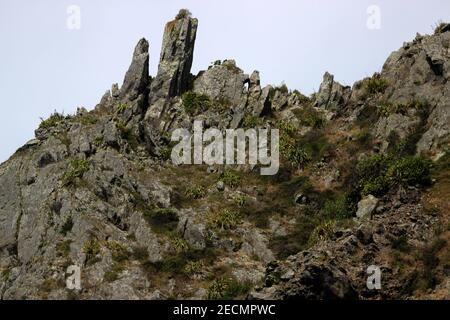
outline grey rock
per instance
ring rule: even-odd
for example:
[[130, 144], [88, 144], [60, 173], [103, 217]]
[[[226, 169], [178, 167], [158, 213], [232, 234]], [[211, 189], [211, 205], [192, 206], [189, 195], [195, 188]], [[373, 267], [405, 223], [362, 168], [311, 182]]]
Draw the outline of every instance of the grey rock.
[[358, 209], [356, 215], [358, 218], [363, 219], [371, 219], [374, 212], [378, 204], [379, 200], [375, 197], [373, 195], [369, 195], [358, 203]]
[[157, 75], [151, 84], [150, 108], [148, 112], [147, 118], [152, 118], [155, 114], [160, 116], [162, 111], [162, 107], [168, 98], [181, 95], [188, 88], [190, 75], [190, 70], [192, 65], [194, 48], [198, 23], [197, 19], [191, 18], [188, 14], [167, 23], [164, 30], [163, 40], [159, 66]]
[[323, 81], [320, 87], [319, 91], [316, 95], [314, 104], [316, 107], [334, 110], [336, 110], [340, 107], [344, 107], [347, 103], [350, 97], [351, 93], [350, 87], [346, 87], [342, 85], [334, 80], [334, 76], [327, 72], [323, 75]]
[[248, 81], [248, 75], [244, 74], [242, 70], [237, 67], [234, 60], [226, 60], [220, 65], [214, 66], [208, 70], [200, 73], [195, 80], [193, 86], [193, 91], [202, 94], [206, 95], [216, 100], [220, 99], [231, 106], [238, 106], [241, 102], [242, 98], [246, 95], [244, 84]]

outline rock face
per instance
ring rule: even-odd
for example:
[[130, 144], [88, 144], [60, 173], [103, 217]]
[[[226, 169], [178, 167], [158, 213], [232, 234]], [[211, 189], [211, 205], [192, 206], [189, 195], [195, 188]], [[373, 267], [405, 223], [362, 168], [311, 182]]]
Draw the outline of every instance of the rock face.
[[[114, 83], [92, 112], [80, 107], [74, 115], [66, 116], [55, 113], [35, 130], [36, 138], [28, 142], [0, 167], [0, 299], [186, 299], [223, 298], [233, 293], [237, 299], [374, 299], [448, 298], [448, 231], [441, 228], [449, 224], [448, 183], [449, 104], [449, 55], [450, 33], [446, 25], [434, 36], [419, 36], [388, 59], [381, 73], [358, 82], [351, 89], [340, 84], [327, 72], [318, 93], [309, 98], [285, 85], [261, 87], [260, 72], [254, 71], [249, 77], [233, 60], [219, 61], [194, 77], [190, 73], [198, 21], [183, 9], [175, 19], [166, 25], [158, 73], [154, 79], [149, 74], [149, 44], [144, 38], [139, 41], [121, 87]], [[192, 129], [194, 120], [203, 120], [205, 128], [279, 128], [280, 134], [281, 168], [275, 177], [259, 177], [259, 166], [173, 165], [170, 160], [172, 146], [170, 133], [177, 128]], [[367, 266], [380, 266], [384, 289], [375, 292], [366, 287]], [[427, 170], [414, 154], [418, 151], [432, 159], [440, 158], [426, 187], [419, 178]], [[65, 288], [68, 266], [81, 268], [81, 291]], [[358, 165], [361, 159], [372, 159], [371, 166], [362, 170]], [[225, 292], [230, 280], [241, 290]], [[362, 199], [362, 186], [375, 195]], [[398, 154], [407, 154], [391, 166], [391, 158]], [[435, 230], [443, 230], [437, 239]]]
[[148, 87], [150, 83], [149, 70], [149, 42], [145, 39], [141, 39], [136, 46], [133, 56], [132, 62], [125, 76], [123, 84], [120, 90], [120, 96], [122, 100], [132, 101], [136, 99], [141, 95], [148, 95]]
[[246, 93], [244, 85], [248, 80], [248, 75], [244, 74], [242, 70], [237, 67], [234, 60], [226, 60], [218, 65], [214, 66], [208, 70], [200, 73], [195, 80], [193, 86], [193, 91], [198, 93], [207, 95], [214, 99], [225, 99], [232, 106], [238, 106], [241, 102]]
[[190, 70], [192, 65], [195, 42], [198, 24], [198, 20], [191, 17], [189, 13], [178, 15], [176, 19], [167, 23], [164, 30], [163, 41], [158, 72], [151, 85], [150, 111], [149, 116], [160, 115], [166, 99], [180, 95], [188, 89], [190, 78]]
[[345, 87], [340, 84], [334, 80], [334, 76], [327, 72], [323, 75], [323, 81], [320, 87], [319, 91], [316, 95], [315, 100], [315, 105], [320, 108], [336, 110], [340, 107], [344, 107], [348, 101], [350, 97], [351, 92], [350, 87]]
[[[450, 41], [450, 32], [444, 32], [431, 36], [425, 36], [417, 35], [413, 41], [404, 45], [401, 49], [391, 54], [383, 66], [382, 75], [388, 81], [389, 86], [385, 94], [385, 100], [407, 103], [411, 101], [419, 101], [428, 106], [428, 116], [425, 120], [426, 124], [423, 134], [417, 145], [417, 151], [436, 153], [443, 148], [450, 135], [450, 113], [449, 86], [448, 81], [450, 73], [449, 63], [450, 55], [448, 48]], [[416, 115], [414, 119], [405, 120], [411, 125], [404, 125], [396, 131], [400, 136], [410, 129], [414, 122], [420, 121], [420, 116]], [[382, 138], [387, 137], [381, 134]]]

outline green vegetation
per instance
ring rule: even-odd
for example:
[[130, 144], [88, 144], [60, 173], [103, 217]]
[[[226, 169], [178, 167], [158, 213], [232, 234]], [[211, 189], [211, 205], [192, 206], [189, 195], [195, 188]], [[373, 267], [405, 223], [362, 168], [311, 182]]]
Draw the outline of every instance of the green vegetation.
[[132, 252], [131, 252], [121, 244], [119, 242], [113, 241], [109, 241], [106, 243], [106, 247], [110, 250], [113, 261], [117, 263], [122, 263], [128, 260], [132, 256]]
[[187, 9], [180, 9], [175, 19], [177, 20], [186, 18], [191, 16], [191, 12]]
[[65, 119], [65, 116], [55, 111], [48, 119], [44, 120], [41, 117], [41, 122], [39, 126], [39, 129], [48, 129], [54, 127], [59, 124], [59, 123]]
[[116, 113], [118, 114], [122, 114], [128, 109], [128, 105], [124, 103], [119, 103], [116, 108]]
[[183, 271], [188, 275], [193, 275], [198, 274], [204, 270], [205, 269], [205, 265], [203, 260], [198, 260], [200, 261], [189, 261], [185, 266]]
[[409, 156], [397, 158], [392, 155], [387, 155], [382, 154], [369, 157], [358, 163], [356, 172], [358, 179], [357, 187], [362, 197], [371, 194], [375, 196], [381, 196], [392, 186], [400, 184], [426, 184], [429, 182], [431, 165], [429, 161], [419, 157]]
[[326, 201], [324, 205], [323, 212], [324, 216], [325, 216], [331, 219], [341, 220], [344, 219], [351, 218], [352, 214], [352, 212], [349, 206], [349, 204], [346, 197], [344, 196], [340, 196], [335, 199], [329, 200]]
[[223, 209], [223, 210], [217, 213], [213, 213], [210, 217], [210, 223], [215, 227], [219, 228], [223, 230], [228, 230], [236, 228], [241, 221], [242, 218], [240, 213], [238, 212], [227, 209]]
[[233, 189], [239, 186], [241, 182], [241, 177], [232, 171], [230, 170], [225, 170], [220, 176], [220, 180], [223, 181], [224, 184]]
[[80, 120], [81, 123], [86, 126], [89, 125], [97, 124], [98, 120], [94, 115], [88, 113], [88, 114], [83, 115]]
[[87, 241], [86, 241], [83, 247], [83, 252], [86, 256], [86, 260], [85, 260], [87, 265], [91, 265], [97, 262], [98, 262], [97, 256], [100, 252], [101, 247], [99, 241], [93, 238]]
[[446, 31], [449, 31], [448, 23], [442, 21], [438, 21], [435, 25], [434, 29], [434, 33], [435, 35], [440, 34]]
[[177, 237], [175, 237], [171, 239], [171, 243], [176, 252], [179, 253], [187, 251], [189, 248], [189, 247], [187, 243], [184, 239]]
[[66, 236], [66, 234], [72, 230], [73, 225], [73, 221], [72, 217], [68, 217], [67, 219], [62, 226], [60, 232], [62, 235]]
[[244, 128], [255, 128], [262, 127], [264, 124], [264, 118], [258, 117], [260, 116], [250, 115], [246, 115], [244, 119], [243, 124]]
[[138, 145], [139, 145], [138, 138], [133, 132], [132, 129], [128, 128], [126, 123], [123, 120], [119, 119], [117, 120], [116, 121], [116, 126], [120, 133], [122, 139], [126, 140], [129, 144], [132, 149], [137, 149]]
[[204, 186], [200, 185], [190, 185], [192, 186], [188, 186], [185, 191], [185, 196], [190, 199], [199, 199], [203, 198], [206, 194], [206, 189]]
[[300, 109], [295, 110], [294, 113], [297, 118], [303, 125], [314, 128], [315, 129], [319, 129], [325, 127], [326, 123], [327, 122], [325, 118], [319, 111], [315, 110], [312, 106], [308, 105]]
[[70, 246], [72, 242], [72, 240], [64, 240], [66, 241], [61, 242], [56, 245], [56, 250], [58, 255], [62, 257], [68, 257], [70, 253]]
[[65, 186], [74, 185], [76, 184], [77, 180], [82, 178], [83, 176], [89, 169], [90, 164], [89, 161], [82, 159], [74, 159], [71, 163], [69, 168], [64, 174], [62, 178], [63, 183]]
[[113, 282], [117, 280], [122, 272], [123, 272], [124, 268], [123, 264], [115, 262], [114, 262], [111, 267], [111, 269], [104, 273], [104, 280], [108, 282]]
[[309, 242], [310, 245], [313, 245], [319, 242], [325, 241], [331, 238], [331, 237], [336, 231], [336, 221], [334, 220], [329, 220], [322, 223], [315, 228], [310, 237]]
[[191, 91], [187, 91], [189, 92], [184, 93], [182, 97], [183, 105], [187, 113], [192, 116], [198, 115], [199, 113], [207, 110], [212, 107], [213, 104], [211, 100], [208, 96]]
[[242, 283], [233, 278], [222, 277], [213, 281], [208, 288], [208, 292], [207, 299], [212, 300], [231, 300], [239, 297], [243, 297], [250, 291], [252, 287], [252, 283], [246, 282]]
[[306, 152], [304, 148], [293, 138], [287, 135], [282, 134], [280, 140], [280, 153], [284, 159], [290, 163], [294, 167], [304, 167], [311, 159], [310, 155]]
[[389, 84], [387, 80], [383, 78], [378, 74], [375, 74], [372, 78], [367, 81], [366, 86], [366, 90], [368, 94], [372, 95], [380, 93], [384, 93], [387, 88]]
[[248, 199], [246, 195], [242, 194], [238, 195], [234, 200], [235, 204], [239, 207], [242, 207], [246, 205]]
[[405, 115], [407, 114], [408, 110], [416, 110], [420, 112], [425, 112], [427, 109], [427, 104], [423, 102], [415, 100], [414, 100], [407, 103], [395, 103], [385, 102], [379, 105], [377, 109], [379, 115], [383, 116], [384, 117], [388, 117], [393, 114], [397, 113]]

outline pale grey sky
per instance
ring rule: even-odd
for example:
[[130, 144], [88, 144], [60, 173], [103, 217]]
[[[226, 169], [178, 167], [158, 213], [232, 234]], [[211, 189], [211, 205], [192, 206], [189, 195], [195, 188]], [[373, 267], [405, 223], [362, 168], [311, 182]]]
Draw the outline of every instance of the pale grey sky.
[[[245, 72], [250, 73], [255, 69], [260, 70], [263, 84], [279, 84], [283, 81], [291, 88], [309, 94], [318, 89], [324, 72], [329, 71], [341, 82], [348, 85], [379, 70], [390, 53], [414, 38], [416, 33], [431, 33], [433, 24], [440, 20], [450, 20], [450, 0], [410, 0], [258, 0], [167, 0], [161, 1], [133, 0], [0, 0], [0, 135], [0, 162], [4, 161], [19, 147], [34, 136], [34, 129], [39, 125], [40, 117], [46, 117], [55, 110], [71, 114], [81, 105], [91, 110], [113, 83], [121, 83], [131, 60], [133, 48], [142, 36], [150, 41], [151, 75], [156, 73], [164, 24], [175, 16], [179, 8], [187, 8], [200, 20], [194, 56], [193, 73], [206, 69], [211, 62], [220, 59], [233, 58]], [[81, 10], [81, 30], [67, 29], [67, 8], [76, 4]], [[380, 29], [372, 30], [367, 27], [368, 9], [372, 4], [380, 7]]]

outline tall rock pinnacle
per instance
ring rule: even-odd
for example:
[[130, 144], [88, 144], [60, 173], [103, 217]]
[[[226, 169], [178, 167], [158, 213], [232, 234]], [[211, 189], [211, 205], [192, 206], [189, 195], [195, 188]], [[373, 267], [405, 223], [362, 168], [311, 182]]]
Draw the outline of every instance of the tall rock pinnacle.
[[120, 95], [121, 99], [130, 101], [134, 100], [138, 98], [140, 94], [144, 94], [146, 93], [150, 78], [149, 77], [149, 42], [145, 39], [141, 39], [136, 46], [134, 52], [131, 64], [125, 76], [123, 84], [120, 90]]
[[162, 109], [166, 99], [172, 97], [177, 96], [187, 89], [193, 58], [194, 47], [198, 23], [198, 19], [192, 18], [188, 11], [183, 9], [174, 20], [167, 23], [165, 27], [159, 66], [157, 75], [151, 85], [150, 111], [153, 116], [158, 116]]

